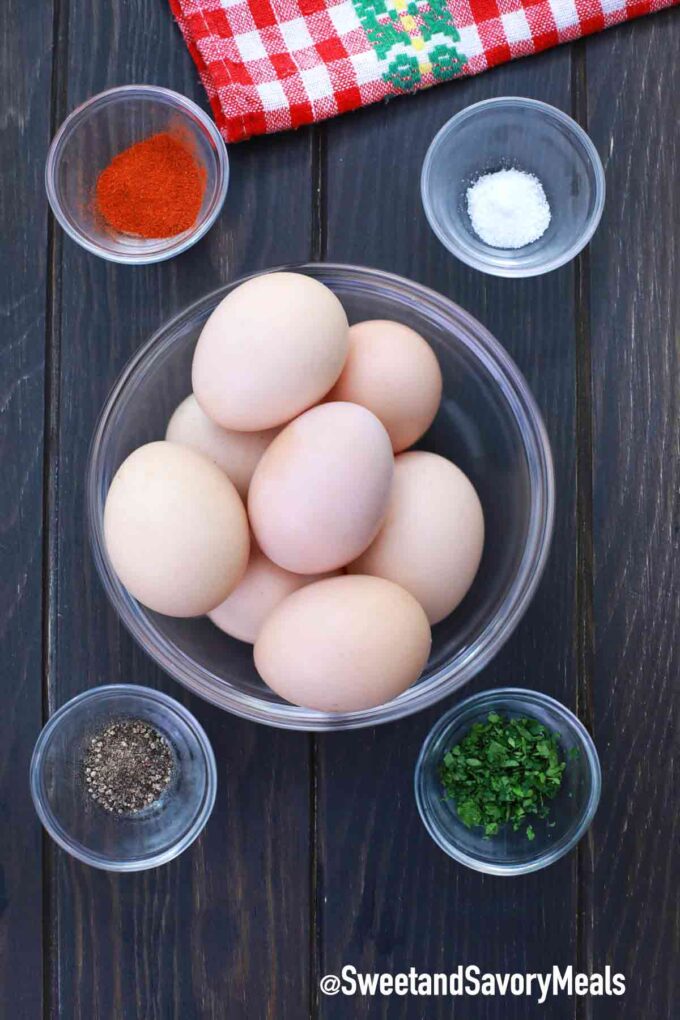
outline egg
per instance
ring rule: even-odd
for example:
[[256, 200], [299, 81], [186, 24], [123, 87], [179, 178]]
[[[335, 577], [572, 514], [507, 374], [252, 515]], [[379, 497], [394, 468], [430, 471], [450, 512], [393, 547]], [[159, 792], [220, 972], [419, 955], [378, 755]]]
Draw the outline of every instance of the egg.
[[331, 290], [312, 278], [300, 274], [280, 272], [255, 277], [236, 288], [216, 308], [204, 326], [195, 349], [192, 368], [193, 389], [198, 402], [209, 417], [224, 428], [242, 431], [264, 430], [284, 424], [322, 399], [340, 375], [348, 350], [348, 323], [343, 307]]
[[404, 691], [419, 677], [428, 659], [431, 643], [430, 627], [422, 608], [410, 594], [394, 583], [375, 577], [345, 575], [308, 585], [284, 599], [265, 621], [255, 645], [254, 654], [256, 667], [263, 680], [281, 697], [297, 705], [326, 712], [348, 712], [366, 709], [385, 703]]
[[201, 616], [219, 605], [239, 583], [247, 566], [250, 540], [246, 512], [236, 489], [225, 473], [204, 456], [187, 447], [160, 441], [142, 446], [127, 457], [114, 476], [107, 495], [104, 514], [104, 531], [106, 548], [114, 570], [129, 592], [148, 608], [173, 617]]
[[417, 441], [430, 426], [437, 412], [442, 397], [442, 375], [436, 356], [424, 338], [406, 325], [386, 320], [374, 320], [354, 324], [349, 331], [349, 351], [345, 365], [338, 381], [328, 395], [329, 400], [350, 401], [368, 408], [379, 418], [387, 430], [395, 452], [403, 451]]
[[370, 543], [378, 532], [387, 507], [393, 472], [392, 448], [385, 428], [369, 410], [350, 403], [327, 403], [307, 411], [282, 430], [266, 450], [254, 473], [249, 490], [248, 509], [252, 529], [260, 547], [267, 557], [285, 569], [302, 574], [320, 573], [337, 569], [358, 556]]
[[292, 573], [281, 568], [265, 557], [255, 543], [251, 542], [250, 558], [244, 577], [232, 593], [215, 609], [208, 613], [209, 618], [222, 631], [244, 642], [254, 643], [267, 617], [284, 598], [301, 588], [320, 579], [319, 575], [310, 576]]
[[170, 419], [166, 433], [166, 440], [188, 446], [204, 454], [226, 473], [234, 484], [241, 497], [245, 500], [253, 472], [264, 451], [278, 433], [278, 429], [250, 432], [240, 432], [222, 428], [206, 415], [192, 394], [179, 405]]
[[350, 573], [373, 575], [389, 579], [407, 589], [423, 607], [431, 624], [440, 621], [455, 609], [469, 590], [480, 564], [484, 542], [484, 520], [482, 508], [475, 489], [464, 473], [447, 459], [433, 453], [413, 451], [401, 454], [395, 460], [394, 482], [384, 525], [372, 545], [348, 567]]

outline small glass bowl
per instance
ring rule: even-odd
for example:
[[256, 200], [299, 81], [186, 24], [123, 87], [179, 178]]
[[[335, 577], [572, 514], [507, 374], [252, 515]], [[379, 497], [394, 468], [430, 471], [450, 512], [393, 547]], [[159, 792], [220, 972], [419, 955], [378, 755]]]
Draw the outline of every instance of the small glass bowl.
[[[601, 772], [597, 752], [590, 736], [578, 718], [562, 704], [545, 694], [517, 688], [503, 688], [477, 694], [456, 705], [436, 723], [423, 744], [415, 769], [415, 798], [420, 816], [431, 837], [451, 857], [474, 870], [500, 876], [522, 875], [539, 870], [555, 862], [574, 847], [590, 826], [599, 802], [601, 787]], [[470, 830], [459, 819], [452, 800], [445, 800], [438, 769], [444, 753], [463, 739], [474, 723], [485, 722], [490, 711], [512, 718], [526, 716], [537, 719], [558, 735], [561, 751], [567, 763], [560, 792], [550, 803], [550, 813], [546, 819], [526, 818], [536, 832], [533, 841], [527, 838], [525, 824], [515, 833], [510, 826], [504, 826], [496, 837], [485, 838], [481, 826]]]
[[[211, 813], [215, 801], [217, 777], [214, 755], [205, 732], [190, 712], [169, 696], [145, 687], [121, 684], [98, 687], [87, 691], [71, 700], [55, 713], [40, 734], [32, 758], [30, 770], [31, 793], [39, 818], [52, 838], [68, 853], [87, 864], [107, 871], [130, 872], [154, 868], [179, 856], [201, 833]], [[130, 815], [113, 815], [93, 801], [85, 790], [80, 772], [88, 740], [109, 722], [120, 717], [141, 719], [153, 726], [166, 738], [173, 752], [174, 768], [170, 786], [152, 806]]]
[[[225, 144], [213, 121], [192, 100], [165, 88], [143, 85], [129, 85], [108, 90], [89, 99], [68, 116], [53, 139], [48, 154], [45, 173], [47, 196], [54, 215], [67, 234], [85, 249], [107, 260], [127, 264], [147, 264], [168, 259], [188, 249], [208, 231], [222, 208], [228, 188], [229, 166]], [[168, 238], [148, 239], [116, 232], [104, 222], [95, 209], [94, 194], [98, 176], [114, 157], [128, 147], [156, 133], [167, 131], [181, 132], [195, 151], [196, 159], [206, 170], [206, 187], [200, 212], [193, 226], [180, 234]]]
[[[501, 277], [530, 277], [551, 271], [573, 259], [591, 239], [601, 218], [605, 197], [605, 178], [601, 160], [590, 138], [572, 118], [546, 103], [521, 97], [504, 97], [484, 101], [467, 107], [447, 122], [434, 138], [427, 152], [421, 175], [421, 197], [428, 222], [440, 241], [452, 254], [473, 268]], [[500, 249], [485, 244], [474, 232], [467, 209], [467, 189], [482, 174], [512, 168], [531, 173], [541, 181], [551, 210], [551, 221], [546, 231], [538, 240], [519, 249]]]

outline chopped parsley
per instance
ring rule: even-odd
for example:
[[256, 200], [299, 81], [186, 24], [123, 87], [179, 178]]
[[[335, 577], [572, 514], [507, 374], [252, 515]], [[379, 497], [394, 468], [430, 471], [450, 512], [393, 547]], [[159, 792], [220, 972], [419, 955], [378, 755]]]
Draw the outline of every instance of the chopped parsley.
[[549, 813], [549, 803], [559, 792], [566, 763], [561, 757], [558, 736], [539, 721], [530, 717], [510, 718], [491, 712], [485, 722], [475, 723], [461, 742], [445, 752], [439, 766], [439, 774], [446, 800], [454, 800], [457, 815], [467, 828], [483, 827], [485, 837], [494, 837], [506, 823], [516, 832], [526, 824], [526, 838], [531, 841], [535, 838], [535, 829], [528, 823], [531, 818], [545, 819]]

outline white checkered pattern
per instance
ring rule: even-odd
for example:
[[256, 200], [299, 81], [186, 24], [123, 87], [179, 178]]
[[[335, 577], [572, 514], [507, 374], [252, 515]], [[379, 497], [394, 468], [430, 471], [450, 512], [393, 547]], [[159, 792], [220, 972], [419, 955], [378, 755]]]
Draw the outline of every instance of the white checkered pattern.
[[[436, 16], [438, 0], [415, 0], [417, 17], [409, 16], [401, 0], [169, 0], [210, 98], [218, 126], [228, 142], [317, 121], [404, 92], [385, 72], [386, 60], [380, 59], [361, 21], [368, 3], [378, 4], [378, 18], [388, 21], [385, 5], [414, 38], [423, 26], [412, 27], [429, 6]], [[472, 75], [517, 57], [530, 54], [665, 7], [680, 4], [680, 0], [445, 0], [447, 12], [461, 38], [453, 44], [464, 62], [455, 75]], [[423, 50], [422, 38], [411, 45], [401, 39], [389, 53], [407, 61]], [[439, 80], [427, 66], [413, 88], [425, 88]], [[430, 42], [433, 46], [440, 42], [439, 30]]]

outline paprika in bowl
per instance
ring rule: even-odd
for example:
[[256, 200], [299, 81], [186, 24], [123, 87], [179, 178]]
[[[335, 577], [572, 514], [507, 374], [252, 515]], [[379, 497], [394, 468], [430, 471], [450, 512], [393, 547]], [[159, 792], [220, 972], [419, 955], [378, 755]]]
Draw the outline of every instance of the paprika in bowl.
[[229, 169], [226, 147], [213, 121], [192, 100], [164, 88], [133, 85], [112, 89], [93, 97], [70, 114], [55, 136], [49, 151], [46, 168], [46, 189], [51, 208], [65, 232], [84, 248], [108, 260], [129, 264], [146, 264], [168, 259], [192, 246], [212, 226], [224, 202], [228, 185]]

